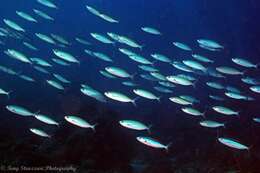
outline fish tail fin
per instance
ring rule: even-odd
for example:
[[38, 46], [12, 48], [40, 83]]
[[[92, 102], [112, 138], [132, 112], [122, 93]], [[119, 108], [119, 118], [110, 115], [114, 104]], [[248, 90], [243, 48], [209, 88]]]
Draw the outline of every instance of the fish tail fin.
[[[115, 48], [116, 46], [116, 42], [113, 42], [112, 44]], [[113, 55], [114, 55], [114, 54], [113, 53]]]
[[240, 112], [240, 111], [236, 113], [238, 114], [236, 114], [239, 119], [241, 118]]
[[158, 60], [154, 60], [154, 62], [153, 60], [151, 65], [154, 66], [154, 65], [157, 61]]
[[228, 123], [224, 122], [223, 124], [223, 128], [226, 129], [226, 124]]
[[24, 72], [20, 71], [15, 74], [18, 76], [19, 76]]
[[157, 96], [157, 100], [160, 104], [161, 102], [161, 100], [162, 96], [158, 97]]
[[6, 94], [8, 99], [10, 99], [10, 93], [14, 92], [11, 90], [6, 93], [8, 94]]
[[169, 144], [167, 144], [165, 148], [167, 153], [169, 152], [169, 148], [171, 147], [172, 143], [171, 141]]
[[151, 124], [149, 125], [147, 130], [150, 135], [151, 133], [151, 128], [154, 126]]
[[260, 63], [257, 63], [255, 67], [256, 69], [260, 67]]
[[40, 110], [39, 110], [35, 112], [34, 111], [33, 116], [35, 116], [40, 113]]
[[206, 115], [206, 109], [201, 115], [205, 120], [206, 118], [205, 113]]
[[243, 71], [242, 71], [241, 75], [244, 76], [246, 75], [244, 74], [248, 72], [248, 70], [245, 70]]
[[137, 74], [138, 73], [134, 73], [134, 74], [130, 76], [131, 80], [134, 80], [134, 78]]
[[146, 46], [144, 44], [140, 46], [139, 47], [141, 51], [144, 49], [142, 48]]
[[218, 129], [217, 129], [217, 137], [218, 139], [220, 137], [219, 132], [220, 134], [220, 130]]
[[136, 98], [132, 100], [133, 105], [136, 107], [137, 107], [136, 101], [140, 98], [138, 97], [136, 97]]
[[95, 133], [96, 131], [96, 129], [95, 129], [98, 124], [97, 122], [96, 124], [92, 125], [91, 128]]
[[196, 88], [196, 87], [198, 80], [197, 80], [193, 82], [192, 85], [195, 90]]

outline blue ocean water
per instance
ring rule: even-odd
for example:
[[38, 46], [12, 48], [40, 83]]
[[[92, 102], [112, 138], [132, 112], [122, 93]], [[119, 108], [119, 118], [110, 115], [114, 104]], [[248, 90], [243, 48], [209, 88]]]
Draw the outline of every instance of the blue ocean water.
[[[196, 172], [200, 173], [213, 172], [230, 172], [255, 173], [259, 171], [260, 156], [259, 143], [259, 124], [251, 119], [259, 116], [258, 102], [260, 98], [258, 93], [252, 92], [247, 84], [240, 81], [242, 77], [250, 76], [258, 79], [259, 69], [244, 68], [233, 63], [230, 58], [243, 57], [255, 63], [259, 63], [259, 5], [256, 0], [246, 1], [219, 1], [211, 2], [204, 0], [185, 0], [179, 1], [175, 0], [151, 1], [142, 0], [110, 1], [99, 0], [95, 1], [64, 1], [58, 0], [52, 1], [57, 5], [57, 9], [49, 8], [33, 0], [27, 2], [11, 0], [0, 6], [0, 17], [11, 20], [24, 27], [27, 32], [19, 32], [12, 29], [2, 21], [0, 27], [9, 28], [9, 32], [20, 33], [23, 38], [16, 38], [9, 36], [0, 38], [4, 44], [0, 46], [1, 52], [1, 66], [7, 67], [16, 71], [18, 75], [11, 75], [1, 71], [1, 88], [12, 91], [9, 100], [4, 94], [0, 100], [1, 108], [0, 135], [0, 164], [6, 168], [10, 165], [21, 168], [21, 166], [38, 167], [50, 166], [64, 168], [71, 166], [78, 172], [150, 172], [154, 173], [169, 172]], [[192, 49], [192, 53], [201, 54], [214, 60], [213, 64], [203, 64], [212, 68], [220, 66], [231, 66], [244, 72], [244, 76], [228, 76], [224, 79], [214, 78], [204, 73], [191, 73], [197, 80], [194, 87], [177, 85], [171, 94], [165, 94], [154, 90], [152, 86], [158, 86], [156, 82], [143, 79], [138, 75], [146, 73], [138, 68], [138, 63], [130, 60], [127, 56], [118, 51], [118, 48], [127, 48], [151, 60], [150, 53], [161, 53], [175, 61], [181, 61], [187, 59], [192, 59], [191, 52], [184, 51], [173, 46], [172, 42], [180, 42], [189, 45]], [[80, 93], [80, 84], [86, 84], [103, 93], [107, 91], [115, 91], [124, 93], [132, 98], [136, 97], [131, 88], [120, 84], [126, 80], [118, 79], [108, 79], [100, 74], [98, 70], [103, 70], [108, 66], [118, 66], [130, 73], [135, 75], [133, 81], [138, 83], [138, 87], [151, 91], [161, 97], [160, 102], [143, 98], [136, 100], [137, 107], [130, 103], [121, 103], [108, 98], [106, 104]], [[54, 67], [46, 68], [51, 73], [57, 73], [70, 80], [72, 84], [64, 84], [66, 90], [60, 91], [50, 86], [46, 81], [55, 78], [50, 74], [44, 74], [35, 70], [32, 65], [24, 63], [8, 57], [4, 52], [8, 49], [14, 49], [22, 52], [30, 58], [34, 57], [41, 58], [51, 63]], [[131, 38], [144, 46], [141, 50], [124, 45], [117, 42], [113, 45], [104, 44], [91, 37], [90, 33], [98, 33], [106, 35], [108, 31]], [[205, 113], [205, 117], [196, 117], [186, 114], [181, 111], [182, 106], [169, 101], [170, 96], [191, 95], [199, 99], [200, 103], [192, 106]], [[59, 122], [60, 126], [50, 126], [38, 121], [33, 117], [23, 117], [12, 113], [6, 109], [6, 105], [17, 105], [27, 108], [33, 112], [39, 112], [48, 115]], [[214, 81], [239, 88], [245, 94], [254, 97], [254, 101], [236, 100], [225, 97], [224, 91], [210, 88], [204, 83], [208, 81]], [[79, 60], [81, 64], [72, 64], [68, 67], [55, 64], [50, 58], [57, 58], [51, 50], [58, 49], [71, 53]], [[72, 44], [64, 48], [44, 42], [35, 36], [35, 32], [48, 35], [52, 33], [62, 36]], [[124, 128], [118, 122], [124, 119], [131, 119], [140, 121], [152, 126], [150, 135], [145, 131], [141, 132]], [[72, 125], [63, 118], [67, 115], [73, 115], [81, 117], [87, 120], [92, 124], [98, 123], [95, 132], [89, 129], [83, 129]], [[158, 140], [163, 144], [172, 143], [168, 152], [142, 144], [136, 140], [136, 136], [149, 136]], [[202, 38], [215, 40], [225, 47], [220, 51], [210, 51], [200, 48], [196, 40]], [[242, 151], [225, 146], [218, 141], [219, 136], [234, 139], [249, 147], [249, 151]], [[184, 74], [190, 74], [175, 69], [172, 65], [156, 61], [154, 65], [163, 75]], [[217, 105], [227, 106], [239, 112], [239, 117], [230, 117], [216, 113], [211, 108]], [[86, 4], [116, 19], [120, 23], [110, 23], [91, 13], [86, 9]], [[211, 129], [199, 126], [199, 122], [206, 119], [210, 119], [225, 123], [225, 128]], [[107, 54], [114, 60], [112, 64], [93, 57], [85, 53], [84, 49]], [[27, 12], [37, 19], [37, 23], [28, 22], [17, 15], [15, 11]], [[158, 29], [163, 35], [155, 36], [141, 31], [142, 26], [150, 26]], [[51, 138], [40, 137], [30, 132], [29, 128], [39, 128], [51, 134]], [[39, 9], [53, 17], [55, 21], [49, 21], [34, 14], [33, 9]], [[209, 94], [223, 96], [227, 101], [217, 102], [209, 98]], [[40, 50], [34, 51], [23, 46], [22, 41], [27, 41]], [[36, 82], [29, 82], [18, 78], [21, 73], [33, 78]], [[83, 38], [92, 44], [88, 46], [75, 41], [76, 37]]]

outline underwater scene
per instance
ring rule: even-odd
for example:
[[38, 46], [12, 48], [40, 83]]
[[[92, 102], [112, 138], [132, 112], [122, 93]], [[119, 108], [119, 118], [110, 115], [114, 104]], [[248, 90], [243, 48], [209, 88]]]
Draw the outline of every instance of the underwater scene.
[[0, 139], [0, 173], [13, 172], [110, 173], [260, 173], [260, 3], [256, 0], [223, 0], [217, 1], [199, 0], [35, 0], [3, 0], [0, 9]]

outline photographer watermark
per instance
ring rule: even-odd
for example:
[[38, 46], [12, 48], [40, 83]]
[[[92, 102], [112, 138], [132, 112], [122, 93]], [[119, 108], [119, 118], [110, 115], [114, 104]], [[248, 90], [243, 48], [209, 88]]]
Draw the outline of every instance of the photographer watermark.
[[20, 165], [22, 166], [5, 165], [0, 165], [0, 172], [7, 171], [5, 172], [9, 171], [16, 172], [25, 171], [38, 172], [45, 171], [62, 172], [76, 172], [77, 168], [76, 168], [72, 166], [64, 166], [62, 167], [49, 165], [45, 166], [37, 166], [39, 167], [35, 166], [36, 167], [32, 166], [26, 166]]

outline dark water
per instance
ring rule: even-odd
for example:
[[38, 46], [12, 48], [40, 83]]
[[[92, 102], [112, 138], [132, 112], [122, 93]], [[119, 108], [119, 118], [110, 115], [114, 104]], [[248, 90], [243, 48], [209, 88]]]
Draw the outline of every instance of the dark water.
[[[176, 87], [172, 95], [183, 94], [190, 94], [201, 100], [200, 104], [195, 106], [201, 110], [207, 110], [206, 116], [221, 122], [226, 122], [226, 128], [218, 130], [203, 128], [197, 123], [203, 118], [189, 116], [180, 111], [181, 106], [169, 102], [167, 95], [162, 94], [162, 98], [160, 103], [144, 99], [138, 99], [136, 107], [131, 104], [120, 103], [112, 101], [108, 103], [101, 103], [80, 93], [80, 84], [86, 83], [102, 92], [112, 90], [128, 93], [131, 97], [135, 97], [130, 88], [122, 85], [122, 80], [105, 78], [97, 72], [110, 64], [91, 57], [84, 53], [84, 49], [106, 53], [114, 59], [114, 65], [119, 66], [132, 73], [142, 73], [135, 62], [131, 61], [124, 55], [118, 51], [118, 46], [105, 45], [93, 39], [88, 33], [95, 32], [100, 33], [113, 32], [121, 34], [137, 40], [145, 45], [144, 50], [133, 50], [147, 57], [154, 52], [162, 53], [175, 60], [180, 61], [191, 56], [189, 52], [181, 51], [172, 45], [172, 41], [179, 41], [190, 45], [194, 52], [211, 57], [215, 60], [214, 66], [228, 65], [243, 69], [233, 65], [230, 59], [237, 56], [245, 57], [252, 62], [260, 62], [259, 53], [260, 37], [259, 16], [260, 4], [255, 0], [244, 1], [240, 0], [219, 1], [193, 0], [165, 0], [161, 1], [135, 0], [128, 0], [122, 1], [116, 0], [68, 1], [56, 0], [57, 10], [45, 7], [33, 0], [28, 1], [19, 1], [12, 0], [3, 2], [0, 8], [0, 16], [13, 20], [22, 25], [26, 30], [25, 36], [28, 41], [41, 50], [36, 52], [22, 46], [22, 40], [9, 38], [1, 38], [6, 44], [1, 46], [1, 65], [9, 67], [33, 77], [37, 82], [31, 83], [10, 75], [1, 72], [1, 88], [10, 88], [13, 92], [8, 100], [4, 95], [0, 100], [0, 163], [2, 167], [10, 165], [17, 167], [25, 166], [38, 168], [46, 166], [50, 166], [63, 168], [70, 167], [76, 168], [76, 172], [106, 172], [131, 173], [135, 172], [154, 173], [222, 173], [226, 172], [255, 173], [260, 172], [260, 126], [252, 121], [252, 117], [259, 117], [259, 104], [260, 96], [248, 90], [248, 85], [241, 83], [240, 78], [232, 77], [225, 80], [217, 80], [224, 84], [238, 87], [244, 92], [255, 98], [254, 102], [230, 100], [221, 104], [241, 111], [240, 118], [221, 116], [212, 111], [210, 107], [217, 104], [208, 98], [209, 93], [223, 95], [223, 92], [208, 88], [204, 83], [209, 80], [216, 80], [208, 76], [198, 76], [200, 81], [195, 88], [185, 87]], [[80, 59], [80, 65], [73, 65], [66, 67], [55, 65], [50, 69], [51, 72], [61, 74], [73, 82], [62, 93], [44, 82], [52, 77], [37, 72], [27, 64], [16, 61], [7, 57], [3, 51], [9, 48], [20, 50], [30, 57], [40, 57], [47, 60], [54, 57], [52, 49], [56, 47], [43, 42], [35, 37], [36, 32], [46, 34], [55, 33], [63, 36], [73, 43], [66, 50]], [[147, 135], [147, 132], [138, 132], [123, 128], [117, 122], [122, 119], [134, 119], [153, 125], [151, 136], [165, 144], [172, 142], [169, 152], [145, 146], [135, 140], [136, 136]], [[5, 106], [10, 104], [21, 105], [35, 112], [39, 110], [46, 115], [50, 115], [60, 122], [60, 127], [53, 127], [40, 122], [31, 117], [22, 117], [7, 111]], [[32, 24], [18, 17], [14, 11], [19, 10], [33, 14], [33, 8], [42, 10], [56, 19], [52, 23], [40, 18], [38, 24]], [[88, 129], [82, 129], [68, 124], [64, 119], [64, 115], [76, 115], [87, 119], [92, 123], [98, 123], [95, 133]], [[224, 45], [225, 49], [220, 52], [212, 52], [199, 48], [195, 41], [200, 38], [207, 38], [218, 41]], [[249, 151], [241, 151], [229, 148], [221, 144], [216, 139], [220, 136], [233, 138], [250, 147]], [[113, 24], [106, 22], [90, 13], [86, 10], [85, 5], [91, 6], [119, 20], [120, 24]], [[139, 28], [143, 26], [154, 26], [164, 34], [159, 37], [143, 33]], [[28, 128], [41, 128], [52, 135], [51, 139], [42, 138], [31, 133]], [[164, 74], [181, 73], [167, 64], [159, 63], [155, 65]], [[148, 90], [155, 84], [136, 76], [135, 80]], [[89, 47], [76, 43], [74, 37], [81, 37], [93, 43]], [[260, 73], [258, 69], [246, 71], [246, 75], [258, 78]]]

